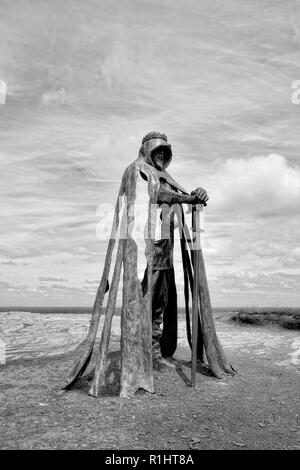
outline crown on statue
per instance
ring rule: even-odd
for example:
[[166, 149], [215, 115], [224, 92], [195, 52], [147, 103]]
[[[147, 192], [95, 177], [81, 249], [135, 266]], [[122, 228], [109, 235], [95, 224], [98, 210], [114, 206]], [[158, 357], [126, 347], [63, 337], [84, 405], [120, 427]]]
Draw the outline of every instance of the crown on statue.
[[142, 144], [143, 144], [149, 140], [154, 139], [163, 139], [166, 143], [167, 141], [167, 137], [166, 135], [159, 132], [154, 131], [145, 135], [142, 140]]

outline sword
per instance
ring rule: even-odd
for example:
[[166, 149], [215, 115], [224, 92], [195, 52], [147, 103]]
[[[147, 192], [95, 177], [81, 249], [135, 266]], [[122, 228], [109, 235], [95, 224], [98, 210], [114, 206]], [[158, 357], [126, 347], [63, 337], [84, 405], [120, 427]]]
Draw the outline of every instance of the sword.
[[192, 308], [192, 348], [191, 381], [191, 386], [195, 388], [196, 384], [196, 374], [197, 356], [198, 334], [198, 317], [199, 295], [199, 276], [200, 264], [199, 260], [200, 248], [200, 213], [203, 208], [205, 204], [194, 204], [192, 207], [192, 221], [193, 243], [193, 262], [194, 270], [193, 285]]

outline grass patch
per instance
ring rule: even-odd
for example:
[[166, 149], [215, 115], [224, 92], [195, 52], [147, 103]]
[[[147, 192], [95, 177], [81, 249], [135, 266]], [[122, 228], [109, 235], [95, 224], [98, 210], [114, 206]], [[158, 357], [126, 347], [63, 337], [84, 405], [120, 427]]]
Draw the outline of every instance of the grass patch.
[[232, 315], [231, 320], [242, 323], [259, 325], [276, 324], [284, 328], [297, 330], [300, 329], [300, 309], [275, 309], [243, 309], [236, 312]]

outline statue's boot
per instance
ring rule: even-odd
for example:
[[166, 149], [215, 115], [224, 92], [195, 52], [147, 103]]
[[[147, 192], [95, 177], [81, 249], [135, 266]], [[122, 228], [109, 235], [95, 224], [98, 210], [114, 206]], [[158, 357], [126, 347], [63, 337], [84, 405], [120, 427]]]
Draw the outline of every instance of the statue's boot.
[[176, 369], [177, 365], [177, 361], [172, 357], [165, 358], [163, 357], [158, 357], [160, 358], [155, 358], [153, 361], [153, 369], [158, 371], [169, 368], [174, 369]]

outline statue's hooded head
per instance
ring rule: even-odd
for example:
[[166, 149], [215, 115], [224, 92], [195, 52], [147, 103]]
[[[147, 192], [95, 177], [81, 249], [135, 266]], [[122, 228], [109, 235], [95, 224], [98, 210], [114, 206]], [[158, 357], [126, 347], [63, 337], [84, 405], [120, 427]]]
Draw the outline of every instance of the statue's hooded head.
[[158, 132], [150, 132], [143, 138], [142, 143], [139, 154], [144, 158], [147, 163], [159, 170], [164, 170], [168, 167], [170, 163], [172, 158], [172, 154], [171, 145], [167, 141], [167, 136]]

